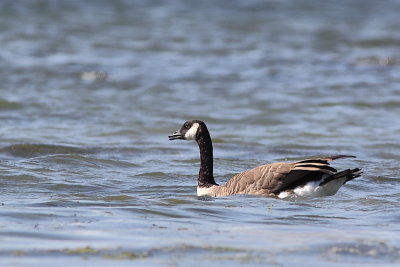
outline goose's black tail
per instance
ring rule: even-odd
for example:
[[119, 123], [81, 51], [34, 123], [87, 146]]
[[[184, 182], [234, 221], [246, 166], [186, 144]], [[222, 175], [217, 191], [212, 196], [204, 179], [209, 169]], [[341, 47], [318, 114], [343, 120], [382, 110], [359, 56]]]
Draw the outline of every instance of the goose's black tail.
[[353, 169], [348, 169], [334, 174], [328, 177], [321, 182], [320, 185], [321, 186], [330, 182], [334, 180], [346, 177], [346, 179], [344, 183], [343, 184], [347, 183], [349, 181], [361, 176], [362, 172], [363, 171], [359, 168], [355, 168]]

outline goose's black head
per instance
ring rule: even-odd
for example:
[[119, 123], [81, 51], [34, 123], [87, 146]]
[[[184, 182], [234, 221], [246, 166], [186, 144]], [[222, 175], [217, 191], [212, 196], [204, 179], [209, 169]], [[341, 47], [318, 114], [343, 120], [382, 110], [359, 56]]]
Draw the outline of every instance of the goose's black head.
[[204, 122], [199, 120], [189, 120], [191, 121], [186, 121], [182, 126], [179, 131], [176, 132], [169, 136], [169, 140], [174, 140], [178, 139], [187, 140], [195, 140], [197, 141], [201, 133], [202, 129], [206, 127]]

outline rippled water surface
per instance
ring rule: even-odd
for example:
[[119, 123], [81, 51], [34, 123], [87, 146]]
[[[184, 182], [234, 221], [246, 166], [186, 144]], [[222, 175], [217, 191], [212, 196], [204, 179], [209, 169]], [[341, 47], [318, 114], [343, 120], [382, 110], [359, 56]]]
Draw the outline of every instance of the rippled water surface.
[[[400, 1], [353, 0], [349, 1], [275, 0], [263, 1], [18, 1], [4, 0], [0, 5], [0, 266], [73, 266], [169, 266], [310, 265], [398, 265], [400, 261], [400, 142], [400, 28], [399, 17]], [[236, 173], [263, 163], [337, 154], [353, 154], [358, 158], [335, 161], [337, 169], [360, 167], [365, 171], [363, 176], [345, 185], [334, 197], [281, 200], [261, 197], [235, 196], [214, 199], [197, 197], [195, 184], [199, 163], [197, 145], [181, 141], [169, 142], [167, 136], [179, 128], [184, 121], [193, 118], [205, 120], [214, 140], [215, 175], [218, 182], [223, 183]]]

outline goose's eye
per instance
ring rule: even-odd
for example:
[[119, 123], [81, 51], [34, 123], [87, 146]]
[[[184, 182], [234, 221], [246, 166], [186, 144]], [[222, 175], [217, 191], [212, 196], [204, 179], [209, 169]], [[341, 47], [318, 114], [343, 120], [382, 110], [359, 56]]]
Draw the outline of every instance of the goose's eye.
[[187, 121], [184, 125], [185, 128], [189, 128], [189, 123]]

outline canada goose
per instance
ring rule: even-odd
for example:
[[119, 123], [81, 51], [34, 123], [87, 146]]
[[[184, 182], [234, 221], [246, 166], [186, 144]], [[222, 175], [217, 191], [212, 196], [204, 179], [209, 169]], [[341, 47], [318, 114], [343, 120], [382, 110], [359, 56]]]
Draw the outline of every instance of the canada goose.
[[203, 121], [197, 120], [191, 120], [185, 122], [180, 130], [169, 136], [169, 140], [174, 140], [178, 139], [187, 140], [194, 140], [199, 144], [201, 162], [198, 179], [197, 194], [199, 196], [207, 195], [216, 197], [237, 194], [245, 194], [266, 196], [284, 198], [292, 196], [327, 196], [334, 195], [343, 184], [361, 175], [361, 169], [357, 168], [353, 169], [349, 169], [339, 172], [334, 168], [329, 166], [329, 162], [336, 159], [353, 157], [355, 156], [339, 155], [324, 158], [306, 159], [298, 162], [286, 163], [281, 162], [263, 165], [254, 168], [238, 174], [234, 176], [224, 185], [218, 185], [215, 181], [213, 175], [213, 148], [211, 138], [206, 125]]

